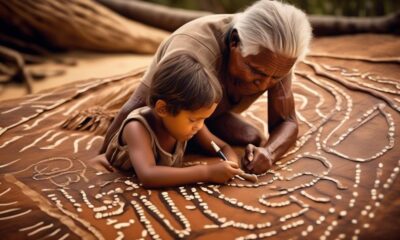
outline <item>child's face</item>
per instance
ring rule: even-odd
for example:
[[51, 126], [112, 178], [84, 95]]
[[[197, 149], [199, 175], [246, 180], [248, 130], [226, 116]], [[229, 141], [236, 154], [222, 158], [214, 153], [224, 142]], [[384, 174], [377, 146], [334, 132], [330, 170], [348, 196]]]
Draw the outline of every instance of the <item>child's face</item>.
[[217, 106], [217, 102], [208, 107], [204, 107], [194, 111], [188, 111], [184, 110], [180, 111], [177, 115], [173, 116], [169, 114], [163, 117], [163, 121], [165, 126], [172, 136], [179, 141], [185, 141], [191, 138], [203, 127], [205, 119], [211, 116], [211, 115], [215, 110]]

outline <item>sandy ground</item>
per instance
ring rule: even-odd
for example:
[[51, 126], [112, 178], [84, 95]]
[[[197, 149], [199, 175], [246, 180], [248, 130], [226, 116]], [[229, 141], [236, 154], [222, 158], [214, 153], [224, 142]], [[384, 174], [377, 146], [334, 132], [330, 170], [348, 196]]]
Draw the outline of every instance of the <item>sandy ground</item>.
[[[76, 81], [100, 77], [107, 77], [126, 73], [138, 67], [142, 67], [148, 65], [152, 59], [152, 55], [126, 54], [109, 54], [99, 53], [77, 52], [71, 52], [61, 55], [64, 57], [74, 59], [78, 63], [74, 66], [68, 66], [50, 62], [38, 65], [30, 65], [27, 69], [36, 70], [44, 70], [49, 71], [64, 70], [65, 72], [61, 75], [49, 77], [41, 80], [34, 80], [33, 89], [33, 94], [43, 90], [55, 87]], [[4, 101], [8, 99], [17, 98], [27, 94], [26, 86], [23, 84], [12, 83], [14, 84], [0, 85], [0, 102]]]

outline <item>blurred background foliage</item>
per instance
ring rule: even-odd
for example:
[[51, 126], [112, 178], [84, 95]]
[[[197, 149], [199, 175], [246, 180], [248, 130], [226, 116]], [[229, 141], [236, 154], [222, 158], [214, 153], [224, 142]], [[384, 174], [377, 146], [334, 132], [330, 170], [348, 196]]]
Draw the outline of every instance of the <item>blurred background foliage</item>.
[[[291, 3], [303, 10], [308, 14], [323, 15], [348, 16], [358, 16], [362, 17], [375, 16], [382, 16], [400, 10], [400, 0], [283, 0], [283, 2]], [[146, 0], [146, 1], [174, 7], [195, 10], [207, 11], [217, 13], [233, 13], [241, 10], [255, 2], [257, 0]]]

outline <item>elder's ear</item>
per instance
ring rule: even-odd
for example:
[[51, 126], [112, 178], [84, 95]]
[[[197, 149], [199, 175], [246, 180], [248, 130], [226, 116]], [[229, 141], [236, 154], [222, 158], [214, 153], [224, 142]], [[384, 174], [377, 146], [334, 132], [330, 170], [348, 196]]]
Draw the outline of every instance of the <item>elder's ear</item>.
[[233, 47], [238, 47], [240, 42], [240, 38], [238, 33], [236, 29], [233, 29], [230, 34], [229, 39], [230, 39], [229, 43], [230, 41], [230, 45], [231, 49]]
[[167, 115], [168, 115], [169, 111], [168, 113], [167, 103], [163, 100], [157, 100], [155, 104], [155, 108], [154, 106], [155, 111], [159, 116], [163, 117]]

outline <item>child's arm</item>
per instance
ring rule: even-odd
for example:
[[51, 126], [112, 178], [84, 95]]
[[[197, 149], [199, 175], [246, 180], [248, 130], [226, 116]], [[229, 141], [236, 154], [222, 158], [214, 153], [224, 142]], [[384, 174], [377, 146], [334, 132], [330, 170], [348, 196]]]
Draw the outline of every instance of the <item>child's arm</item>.
[[123, 137], [127, 145], [131, 163], [132, 164], [139, 179], [144, 187], [159, 187], [174, 186], [194, 183], [199, 182], [205, 182], [224, 183], [234, 176], [243, 172], [236, 163], [220, 162], [215, 164], [191, 166], [192, 167], [179, 168], [157, 165], [151, 147], [150, 135], [147, 130], [140, 122], [132, 121], [126, 125], [123, 131]]
[[211, 141], [213, 141], [220, 147], [222, 151], [229, 161], [236, 162], [234, 163], [239, 163], [239, 158], [238, 156], [230, 146], [230, 145], [226, 143], [222, 140], [209, 131], [207, 127], [204, 125], [202, 129], [194, 136], [194, 139], [199, 146], [205, 151], [205, 153], [211, 156], [217, 156], [216, 152], [215, 151], [211, 145]]

